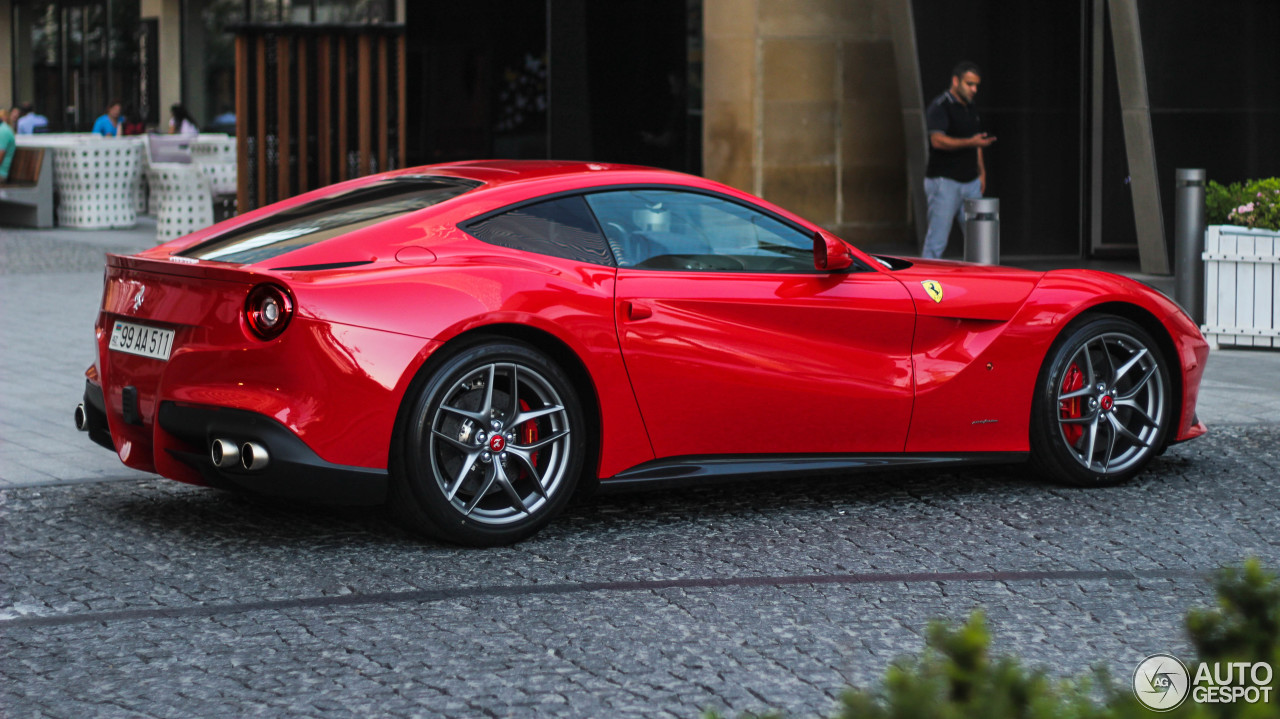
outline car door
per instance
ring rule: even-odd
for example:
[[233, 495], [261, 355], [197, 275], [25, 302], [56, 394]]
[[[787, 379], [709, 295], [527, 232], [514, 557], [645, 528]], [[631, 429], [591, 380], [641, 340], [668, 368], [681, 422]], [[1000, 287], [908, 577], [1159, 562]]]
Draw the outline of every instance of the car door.
[[641, 188], [594, 193], [586, 196], [618, 259], [616, 298], [618, 335], [625, 364], [656, 455], [868, 453], [902, 452], [910, 420], [913, 392], [910, 352], [914, 322], [913, 302], [902, 284], [886, 274], [858, 264], [849, 272], [827, 273], [814, 270], [811, 233], [753, 206], [719, 195], [677, 189]]

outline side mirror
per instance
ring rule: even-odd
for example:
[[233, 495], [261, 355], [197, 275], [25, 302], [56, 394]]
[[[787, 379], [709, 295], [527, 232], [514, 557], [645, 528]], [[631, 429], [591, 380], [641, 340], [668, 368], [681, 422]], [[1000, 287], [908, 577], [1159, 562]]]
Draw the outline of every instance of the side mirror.
[[854, 259], [847, 245], [839, 239], [826, 233], [818, 231], [814, 236], [814, 265], [817, 270], [830, 272], [846, 269], [853, 265]]

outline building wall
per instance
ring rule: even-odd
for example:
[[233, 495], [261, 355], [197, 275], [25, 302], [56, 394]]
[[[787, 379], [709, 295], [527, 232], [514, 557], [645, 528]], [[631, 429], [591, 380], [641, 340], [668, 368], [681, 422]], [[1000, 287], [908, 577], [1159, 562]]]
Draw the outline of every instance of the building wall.
[[705, 51], [703, 156], [705, 176], [759, 195], [815, 221], [862, 246], [911, 244], [904, 140], [891, 35], [884, 4], [893, 0], [704, 0]]
[[143, 19], [157, 18], [160, 42], [159, 51], [159, 94], [158, 103], [161, 132], [166, 131], [169, 117], [169, 107], [173, 104], [182, 102], [182, 79], [183, 53], [181, 32], [182, 12], [181, 0], [141, 0], [140, 14]]
[[0, 40], [4, 40], [0, 45], [0, 72], [0, 107], [8, 108], [13, 106], [17, 100], [14, 95], [13, 78], [13, 59], [11, 55], [14, 51], [13, 44], [9, 41], [14, 38], [14, 32], [12, 26], [12, 11], [11, 0], [0, 0]]

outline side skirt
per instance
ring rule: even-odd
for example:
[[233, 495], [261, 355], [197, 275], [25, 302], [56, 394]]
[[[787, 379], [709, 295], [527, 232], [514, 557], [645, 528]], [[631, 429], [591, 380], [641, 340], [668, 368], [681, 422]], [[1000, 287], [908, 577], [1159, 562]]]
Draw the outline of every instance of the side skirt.
[[709, 484], [745, 479], [780, 478], [890, 470], [909, 467], [936, 469], [964, 466], [1020, 463], [1028, 459], [1029, 453], [1023, 452], [1003, 453], [948, 453], [869, 455], [756, 455], [688, 456], [654, 460], [637, 466], [600, 481], [599, 491], [621, 491]]

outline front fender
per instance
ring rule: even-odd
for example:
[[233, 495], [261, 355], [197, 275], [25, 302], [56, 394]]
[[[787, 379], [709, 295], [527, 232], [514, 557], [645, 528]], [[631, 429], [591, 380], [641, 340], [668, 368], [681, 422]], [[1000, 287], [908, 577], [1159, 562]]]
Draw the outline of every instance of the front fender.
[[921, 317], [917, 334], [933, 332], [933, 340], [921, 335], [916, 344], [924, 349], [931, 341], [936, 350], [916, 353], [917, 394], [907, 452], [966, 451], [1020, 452], [1029, 450], [1029, 425], [1036, 380], [1051, 345], [1067, 325], [1086, 312], [1101, 311], [1124, 316], [1140, 324], [1160, 342], [1172, 366], [1179, 418], [1172, 441], [1183, 441], [1205, 433], [1195, 417], [1195, 403], [1209, 347], [1194, 324], [1172, 301], [1145, 285], [1119, 275], [1085, 270], [1062, 270], [1045, 273], [1015, 314], [1006, 322]]

